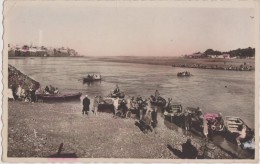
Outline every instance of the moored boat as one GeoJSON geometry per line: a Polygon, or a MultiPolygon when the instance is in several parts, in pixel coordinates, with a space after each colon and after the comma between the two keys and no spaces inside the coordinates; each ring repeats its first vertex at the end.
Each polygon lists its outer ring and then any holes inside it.
{"type": "Polygon", "coordinates": [[[255,149],[255,144],[254,139],[255,137],[254,130],[248,127],[242,119],[238,117],[228,116],[226,116],[224,122],[225,120],[225,124],[227,131],[231,137],[236,138],[236,140],[239,145],[241,144],[242,148],[247,149],[255,149]]]}
{"type": "Polygon", "coordinates": [[[212,135],[217,132],[225,132],[226,128],[225,129],[224,121],[222,117],[222,114],[220,113],[205,113],[203,116],[203,124],[204,128],[203,132],[205,136],[210,135],[212,135]]]}
{"type": "Polygon", "coordinates": [[[150,101],[152,105],[164,107],[166,104],[166,100],[160,96],[159,95],[157,99],[156,100],[155,96],[151,95],[150,98],[151,98],[150,101]]]}
{"type": "Polygon", "coordinates": [[[163,112],[165,118],[167,117],[171,117],[170,118],[171,123],[173,121],[173,117],[179,117],[183,116],[183,114],[182,105],[180,104],[172,104],[168,105],[166,108],[165,106],[164,112],[164,114],[163,112]]]}
{"type": "Polygon", "coordinates": [[[80,100],[80,96],[83,94],[79,92],[75,93],[68,93],[52,94],[36,94],[38,100],[47,101],[61,101],[76,100],[76,99],[80,100]]]}
{"type": "Polygon", "coordinates": [[[184,125],[186,130],[190,130],[192,128],[196,128],[200,130],[201,130],[201,129],[203,125],[203,116],[202,111],[198,106],[197,108],[191,107],[187,107],[184,112],[184,125]]]}

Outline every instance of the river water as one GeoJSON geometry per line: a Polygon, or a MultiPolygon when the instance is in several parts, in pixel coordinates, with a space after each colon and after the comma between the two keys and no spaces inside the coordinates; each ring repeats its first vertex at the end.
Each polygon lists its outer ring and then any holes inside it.
{"type": "Polygon", "coordinates": [[[181,68],[166,66],[142,64],[120,63],[97,61],[93,61],[87,58],[67,58],[31,58],[9,59],[9,63],[24,73],[41,83],[42,87],[46,85],[52,85],[59,88],[60,91],[79,91],[87,94],[91,96],[98,95],[104,96],[110,94],[108,93],[115,88],[116,83],[125,94],[132,96],[140,95],[143,97],[148,97],[158,89],[163,98],[171,97],[175,103],[181,103],[183,107],[200,107],[205,112],[220,112],[225,116],[236,116],[240,117],[252,128],[254,124],[254,72],[227,71],[185,68],[181,68]],[[83,84],[82,79],[89,73],[97,73],[103,75],[103,80],[100,82],[92,83],[91,85],[83,84]],[[181,78],[176,76],[177,72],[188,70],[194,76],[181,78]]]}
{"type": "Polygon", "coordinates": [[[168,66],[127,63],[121,63],[98,61],[94,61],[88,58],[71,58],[62,57],[58,58],[27,58],[9,59],[9,63],[32,78],[41,83],[41,86],[52,85],[59,88],[60,92],[71,91],[79,91],[92,97],[96,95],[107,96],[117,83],[120,88],[126,95],[148,97],[158,89],[162,97],[166,98],[170,97],[174,102],[182,104],[183,108],[190,107],[200,107],[205,112],[220,112],[225,116],[237,116],[243,119],[249,127],[254,127],[254,78],[255,72],[226,71],[220,70],[213,70],[186,68],[180,68],[168,66]],[[82,78],[92,73],[97,73],[103,75],[103,81],[92,83],[91,85],[83,84],[82,78]],[[187,70],[194,76],[188,77],[177,77],[176,73],[187,70]]]}

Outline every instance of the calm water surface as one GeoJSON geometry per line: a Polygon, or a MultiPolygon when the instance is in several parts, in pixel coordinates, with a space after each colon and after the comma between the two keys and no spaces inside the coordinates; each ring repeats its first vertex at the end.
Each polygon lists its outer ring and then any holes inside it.
{"type": "Polygon", "coordinates": [[[232,71],[210,70],[186,68],[179,68],[167,66],[155,65],[123,63],[118,63],[98,61],[92,61],[87,58],[23,58],[21,59],[9,59],[9,63],[17,68],[37,81],[41,83],[42,87],[46,85],[52,85],[59,88],[60,91],[79,91],[87,94],[91,96],[99,95],[104,96],[108,95],[111,90],[113,90],[116,83],[127,95],[134,96],[140,95],[143,97],[149,97],[157,88],[164,98],[171,97],[173,102],[180,103],[185,107],[198,107],[202,108],[204,112],[220,112],[227,116],[229,115],[241,117],[252,128],[254,124],[254,72],[240,72],[232,71]],[[90,86],[82,83],[82,78],[89,73],[99,73],[104,77],[103,81],[94,83],[90,86]],[[176,76],[177,72],[185,70],[190,71],[193,76],[180,78],[176,76]]]}

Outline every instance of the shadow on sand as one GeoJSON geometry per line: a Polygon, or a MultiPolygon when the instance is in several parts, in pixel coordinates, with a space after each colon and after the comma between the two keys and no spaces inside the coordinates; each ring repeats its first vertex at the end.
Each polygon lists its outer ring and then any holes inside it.
{"type": "Polygon", "coordinates": [[[78,156],[74,153],[61,153],[61,152],[63,148],[63,143],[61,143],[58,150],[57,154],[54,154],[47,157],[50,158],[78,158],[78,156]]]}

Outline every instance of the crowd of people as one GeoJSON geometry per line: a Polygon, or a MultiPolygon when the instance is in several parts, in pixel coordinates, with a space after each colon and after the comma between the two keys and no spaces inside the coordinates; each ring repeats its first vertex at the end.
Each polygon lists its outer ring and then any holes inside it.
{"type": "MultiPolygon", "coordinates": [[[[138,97],[130,97],[122,99],[118,97],[111,98],[113,107],[113,115],[116,116],[117,112],[123,109],[119,109],[121,104],[125,105],[126,109],[129,110],[136,110],[141,111],[138,118],[141,123],[145,126],[143,130],[147,130],[145,128],[153,130],[152,122],[153,123],[157,123],[157,108],[150,104],[149,97],[148,99],[144,99],[140,96],[136,96],[138,97]]],[[[89,112],[92,111],[93,115],[97,115],[98,110],[98,106],[102,99],[100,96],[95,96],[93,100],[93,105],[91,108],[91,104],[90,97],[86,94],[82,100],[82,106],[83,104],[82,114],[85,115],[89,115],[89,112]]],[[[197,158],[198,152],[197,147],[193,146],[190,139],[188,139],[187,142],[182,144],[182,150],[183,158],[197,158]]],[[[120,90],[117,84],[112,94],[116,94],[120,93],[120,90]]],[[[156,89],[155,94],[157,100],[160,95],[158,89],[157,91],[156,89]]],[[[171,101],[169,101],[168,106],[170,102],[171,101]]]]}
{"type": "Polygon", "coordinates": [[[25,102],[30,102],[35,103],[37,101],[36,90],[35,91],[34,87],[29,87],[29,89],[26,89],[24,88],[20,85],[19,84],[17,88],[15,85],[12,85],[10,91],[11,89],[11,95],[9,95],[9,99],[10,98],[14,100],[21,100],[25,102]]]}
{"type": "MultiPolygon", "coordinates": [[[[122,92],[117,85],[108,99],[112,101],[114,118],[116,116],[127,117],[127,112],[136,113],[139,120],[143,125],[149,129],[153,130],[157,123],[157,107],[151,104],[151,98],[144,99],[140,96],[134,97],[129,97],[119,98],[118,94],[122,92]],[[119,115],[116,114],[119,113],[119,115]]],[[[207,120],[205,125],[206,129],[211,128],[218,131],[218,128],[224,128],[224,121],[221,113],[219,113],[214,120],[207,120]]],[[[241,140],[245,139],[246,135],[246,127],[244,126],[238,129],[239,133],[236,137],[236,141],[239,146],[241,144],[241,140]]],[[[83,101],[83,109],[82,111],[83,115],[88,113],[90,110],[90,98],[86,95],[83,101]]],[[[98,109],[98,105],[104,100],[99,96],[95,96],[92,111],[94,115],[97,115],[98,109]]],[[[205,119],[200,108],[196,108],[195,118],[198,117],[197,120],[201,120],[205,119]]],[[[185,151],[192,150],[191,154],[197,153],[194,149],[187,149],[188,146],[192,147],[189,139],[185,144],[184,149],[184,154],[188,154],[185,151]]],[[[165,109],[171,108],[171,103],[172,99],[168,97],[168,101],[163,108],[165,109]]],[[[154,94],[155,101],[159,99],[160,94],[157,89],[154,94]]],[[[206,132],[204,127],[203,133],[207,138],[208,132],[206,132]]],[[[247,143],[250,147],[251,143],[247,143]]],[[[190,158],[192,157],[187,157],[190,158]]]]}
{"type": "Polygon", "coordinates": [[[20,84],[16,87],[15,85],[11,85],[10,89],[9,87],[10,92],[8,93],[8,97],[9,99],[13,99],[14,101],[18,100],[21,101],[34,103],[38,100],[37,97],[38,94],[60,94],[60,93],[57,87],[55,89],[52,85],[48,86],[50,87],[46,86],[45,89],[40,88],[40,86],[36,91],[35,87],[31,86],[27,88],[25,88],[21,85],[20,84]]]}

